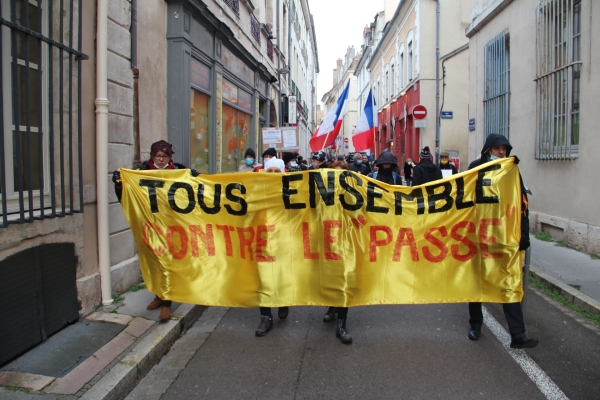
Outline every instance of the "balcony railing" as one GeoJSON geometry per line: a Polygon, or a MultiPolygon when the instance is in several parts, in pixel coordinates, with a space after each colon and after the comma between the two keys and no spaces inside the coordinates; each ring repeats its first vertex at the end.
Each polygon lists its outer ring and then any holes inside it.
{"type": "Polygon", "coordinates": [[[260,24],[256,18],[253,14],[250,14],[251,26],[251,33],[258,43],[260,44],[261,40],[260,39],[260,24]]]}
{"type": "Polygon", "coordinates": [[[240,16],[239,9],[239,0],[224,0],[225,4],[227,4],[235,14],[235,15],[239,17],[240,16]]]}

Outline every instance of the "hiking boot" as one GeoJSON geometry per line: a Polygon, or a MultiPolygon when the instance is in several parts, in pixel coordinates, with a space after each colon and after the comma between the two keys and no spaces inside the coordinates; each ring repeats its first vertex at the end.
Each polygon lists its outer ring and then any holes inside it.
{"type": "Polygon", "coordinates": [[[330,322],[334,320],[335,316],[335,315],[337,311],[335,307],[329,307],[323,319],[323,322],[330,322]]]}
{"type": "Polygon", "coordinates": [[[159,315],[159,319],[162,320],[166,320],[170,319],[171,315],[171,307],[161,307],[161,310],[159,315]]]}
{"type": "Polygon", "coordinates": [[[255,332],[255,335],[259,337],[265,336],[269,331],[273,329],[273,322],[272,317],[265,316],[261,316],[260,324],[259,325],[255,332]]]}
{"type": "Polygon", "coordinates": [[[280,320],[286,319],[289,313],[289,307],[280,307],[278,310],[278,316],[280,320]]]}
{"type": "Polygon", "coordinates": [[[162,300],[157,296],[155,296],[154,300],[150,303],[148,304],[147,309],[148,310],[153,310],[157,309],[161,306],[162,300]]]}
{"type": "Polygon", "coordinates": [[[522,338],[514,339],[511,341],[510,348],[518,349],[527,348],[533,348],[537,346],[539,342],[539,340],[535,338],[534,338],[520,337],[522,338]]]}
{"type": "Polygon", "coordinates": [[[351,344],[352,342],[352,338],[350,334],[348,332],[346,328],[346,319],[338,319],[337,321],[336,332],[336,337],[340,339],[341,343],[346,344],[351,344]]]}

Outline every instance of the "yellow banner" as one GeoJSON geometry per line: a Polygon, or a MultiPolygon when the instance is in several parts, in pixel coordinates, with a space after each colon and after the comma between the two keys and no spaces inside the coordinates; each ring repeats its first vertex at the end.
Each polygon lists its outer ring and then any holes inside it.
{"type": "Polygon", "coordinates": [[[288,173],[246,173],[191,176],[189,170],[136,171],[121,169],[123,184],[122,205],[137,243],[142,273],[148,289],[164,299],[196,304],[240,307],[314,305],[349,306],[383,304],[443,303],[476,301],[489,302],[516,302],[522,299],[522,252],[518,251],[521,219],[521,191],[518,168],[511,157],[488,163],[478,168],[418,187],[393,186],[347,171],[329,169],[288,173]]]}

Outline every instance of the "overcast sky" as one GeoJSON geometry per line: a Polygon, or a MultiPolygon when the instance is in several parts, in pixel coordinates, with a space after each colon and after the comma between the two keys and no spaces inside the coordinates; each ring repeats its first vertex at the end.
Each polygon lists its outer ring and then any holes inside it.
{"type": "Polygon", "coordinates": [[[377,12],[384,10],[384,0],[309,0],[310,11],[314,19],[316,37],[320,71],[317,78],[317,104],[321,103],[322,96],[333,87],[333,70],[336,66],[336,60],[340,58],[344,59],[348,46],[354,45],[357,55],[360,51],[360,47],[363,42],[363,30],[366,25],[372,23],[377,12]]]}

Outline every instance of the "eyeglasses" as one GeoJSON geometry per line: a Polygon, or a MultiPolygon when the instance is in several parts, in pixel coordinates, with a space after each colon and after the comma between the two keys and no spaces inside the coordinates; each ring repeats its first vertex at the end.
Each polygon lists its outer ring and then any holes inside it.
{"type": "Polygon", "coordinates": [[[167,155],[155,155],[154,158],[162,159],[166,159],[170,157],[167,155]]]}

